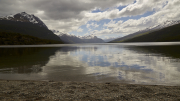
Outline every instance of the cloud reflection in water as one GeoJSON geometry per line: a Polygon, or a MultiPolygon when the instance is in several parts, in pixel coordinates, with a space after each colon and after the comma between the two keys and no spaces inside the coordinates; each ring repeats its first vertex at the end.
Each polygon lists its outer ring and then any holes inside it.
{"type": "Polygon", "coordinates": [[[118,81],[116,82],[126,81],[132,83],[136,83],[143,84],[141,83],[150,84],[168,84],[173,85],[180,84],[180,71],[178,71],[178,70],[180,63],[174,61],[178,59],[176,59],[169,57],[163,56],[159,54],[149,53],[144,53],[138,52],[132,47],[115,46],[107,45],[97,45],[95,46],[91,45],[89,46],[68,47],[64,47],[57,51],[54,56],[51,56],[49,61],[43,68],[43,72],[46,73],[46,76],[51,78],[56,77],[57,79],[61,79],[64,80],[68,78],[68,80],[81,80],[88,81],[88,79],[92,80],[95,78],[96,81],[118,81]],[[58,78],[55,76],[59,75],[58,78]],[[75,77],[79,77],[80,78],[75,78],[75,77]],[[112,79],[107,79],[110,78],[112,79]]]}

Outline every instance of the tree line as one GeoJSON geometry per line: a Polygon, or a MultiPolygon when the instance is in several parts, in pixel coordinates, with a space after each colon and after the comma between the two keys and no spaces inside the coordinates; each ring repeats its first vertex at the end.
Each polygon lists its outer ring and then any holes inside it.
{"type": "Polygon", "coordinates": [[[27,35],[25,35],[18,33],[7,31],[1,31],[0,29],[0,45],[32,45],[47,44],[62,44],[62,42],[60,41],[51,40],[45,39],[41,39],[33,36],[27,35]]]}

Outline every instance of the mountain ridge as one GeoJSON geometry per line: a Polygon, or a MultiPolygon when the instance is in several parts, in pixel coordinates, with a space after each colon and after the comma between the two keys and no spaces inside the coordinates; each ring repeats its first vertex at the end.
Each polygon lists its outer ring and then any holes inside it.
{"type": "Polygon", "coordinates": [[[170,26],[154,30],[152,30],[148,32],[148,31],[144,33],[135,33],[131,35],[123,37],[124,38],[120,38],[113,41],[111,41],[111,43],[128,42],[173,42],[180,41],[180,23],[176,23],[171,25],[170,26]]]}
{"type": "Polygon", "coordinates": [[[52,30],[53,32],[61,38],[61,40],[65,42],[66,43],[104,43],[104,41],[96,36],[93,35],[79,36],[68,34],[63,33],[55,30],[52,30]]]}
{"type": "Polygon", "coordinates": [[[14,15],[10,15],[3,17],[0,18],[0,20],[4,20],[15,21],[26,22],[30,22],[34,24],[38,24],[39,26],[44,27],[48,29],[48,27],[40,20],[41,19],[32,14],[28,14],[25,12],[20,12],[22,13],[18,13],[14,15]]]}
{"type": "Polygon", "coordinates": [[[143,30],[141,30],[137,32],[133,33],[123,37],[118,38],[114,40],[110,41],[110,43],[117,42],[124,42],[125,40],[129,40],[135,38],[135,37],[139,37],[139,36],[151,33],[155,32],[168,27],[175,25],[180,24],[180,20],[174,21],[175,20],[170,21],[168,20],[164,22],[163,23],[152,26],[149,27],[143,30]]]}
{"type": "Polygon", "coordinates": [[[43,21],[39,20],[41,19],[35,16],[36,15],[29,14],[25,12],[20,12],[22,13],[18,13],[14,15],[11,15],[3,17],[0,18],[0,30],[2,30],[4,32],[8,32],[19,33],[21,34],[33,36],[41,39],[45,39],[52,40],[61,41],[61,39],[50,30],[48,28],[43,22],[43,21]]]}

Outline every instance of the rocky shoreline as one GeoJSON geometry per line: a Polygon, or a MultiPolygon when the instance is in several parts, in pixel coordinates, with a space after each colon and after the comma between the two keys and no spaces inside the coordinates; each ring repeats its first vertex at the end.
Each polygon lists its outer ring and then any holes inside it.
{"type": "Polygon", "coordinates": [[[0,100],[3,101],[11,100],[16,101],[25,100],[43,100],[48,101],[52,100],[69,101],[88,101],[86,100],[95,101],[124,101],[128,100],[137,101],[143,100],[149,101],[160,100],[175,101],[173,100],[179,101],[180,99],[180,86],[172,86],[152,85],[141,85],[137,84],[111,83],[101,83],[81,82],[64,82],[44,81],[30,81],[4,80],[0,80],[0,100]]]}

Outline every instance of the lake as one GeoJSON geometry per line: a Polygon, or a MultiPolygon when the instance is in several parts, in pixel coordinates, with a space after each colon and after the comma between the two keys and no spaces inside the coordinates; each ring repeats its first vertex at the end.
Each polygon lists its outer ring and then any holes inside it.
{"type": "Polygon", "coordinates": [[[115,43],[93,44],[74,44],[52,45],[26,45],[4,46],[0,46],[0,79],[15,80],[43,80],[66,81],[71,81],[94,82],[113,82],[134,84],[161,85],[180,85],[180,42],[161,42],[159,43],[115,43]]]}

